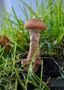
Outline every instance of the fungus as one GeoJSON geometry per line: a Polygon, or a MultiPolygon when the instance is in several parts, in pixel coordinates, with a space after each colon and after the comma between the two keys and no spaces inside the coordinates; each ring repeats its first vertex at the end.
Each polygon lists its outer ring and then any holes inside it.
{"type": "MultiPolygon", "coordinates": [[[[29,66],[30,61],[31,62],[33,55],[34,57],[35,52],[37,52],[37,50],[39,47],[39,46],[40,32],[45,30],[47,27],[42,21],[43,20],[40,20],[36,18],[32,18],[31,20],[27,21],[26,25],[25,23],[25,28],[29,31],[30,35],[30,45],[29,52],[27,57],[28,58],[23,60],[22,59],[21,64],[26,66],[25,69],[27,70],[29,66]]],[[[36,69],[37,70],[39,65],[41,65],[41,59],[39,53],[36,53],[35,58],[35,60],[33,65],[33,69],[36,73],[36,69]]]]}

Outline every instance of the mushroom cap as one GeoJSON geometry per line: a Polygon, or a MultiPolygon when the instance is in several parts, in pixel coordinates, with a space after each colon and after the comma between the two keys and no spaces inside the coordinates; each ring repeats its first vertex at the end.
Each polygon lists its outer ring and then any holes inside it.
{"type": "Polygon", "coordinates": [[[25,23],[25,28],[31,30],[37,30],[42,31],[46,29],[48,27],[42,22],[44,21],[34,18],[30,19],[32,20],[27,21],[26,25],[25,23]]]}

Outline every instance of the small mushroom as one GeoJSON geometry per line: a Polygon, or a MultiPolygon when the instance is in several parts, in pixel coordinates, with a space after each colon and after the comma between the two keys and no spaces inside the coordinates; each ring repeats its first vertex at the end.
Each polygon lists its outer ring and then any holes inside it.
{"type": "Polygon", "coordinates": [[[21,63],[22,64],[26,66],[25,69],[28,70],[29,64],[31,62],[32,58],[36,52],[35,58],[35,61],[33,65],[33,70],[36,72],[39,66],[40,64],[41,66],[41,59],[39,55],[39,53],[36,53],[38,48],[39,48],[39,42],[40,36],[40,32],[45,30],[47,27],[42,21],[43,20],[40,20],[36,18],[32,18],[31,20],[27,21],[26,25],[25,23],[25,27],[28,31],[29,29],[30,37],[30,45],[29,52],[27,58],[27,59],[22,60],[21,63]]]}

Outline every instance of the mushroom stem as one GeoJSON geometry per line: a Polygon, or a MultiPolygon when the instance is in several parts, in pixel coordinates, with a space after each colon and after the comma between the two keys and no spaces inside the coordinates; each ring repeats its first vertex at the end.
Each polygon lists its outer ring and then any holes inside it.
{"type": "Polygon", "coordinates": [[[25,66],[25,68],[23,69],[28,70],[29,64],[31,61],[34,55],[34,61],[35,59],[33,67],[33,71],[36,72],[38,68],[41,64],[41,59],[39,55],[39,51],[38,50],[39,46],[40,32],[41,31],[31,30],[30,31],[30,43],[29,52],[26,60],[25,58],[21,63],[22,64],[26,65],[25,66]]]}
{"type": "Polygon", "coordinates": [[[28,61],[31,61],[33,56],[35,55],[35,60],[39,55],[39,54],[37,50],[39,47],[39,42],[40,36],[40,32],[35,30],[34,32],[34,30],[30,30],[30,45],[29,52],[27,58],[28,61]]]}

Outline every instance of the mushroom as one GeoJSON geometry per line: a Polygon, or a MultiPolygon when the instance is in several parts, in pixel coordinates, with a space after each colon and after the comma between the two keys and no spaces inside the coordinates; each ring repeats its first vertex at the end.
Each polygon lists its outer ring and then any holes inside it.
{"type": "Polygon", "coordinates": [[[40,32],[45,30],[47,27],[42,21],[43,20],[40,20],[36,18],[32,18],[31,20],[27,21],[26,25],[25,23],[25,27],[28,31],[29,29],[30,37],[30,45],[29,52],[27,57],[28,58],[23,60],[22,59],[21,64],[26,66],[25,69],[28,70],[29,64],[31,62],[32,58],[36,52],[35,59],[33,66],[33,71],[35,71],[36,72],[38,68],[41,64],[41,59],[39,53],[36,53],[38,48],[39,48],[39,42],[40,36],[40,32]]]}

